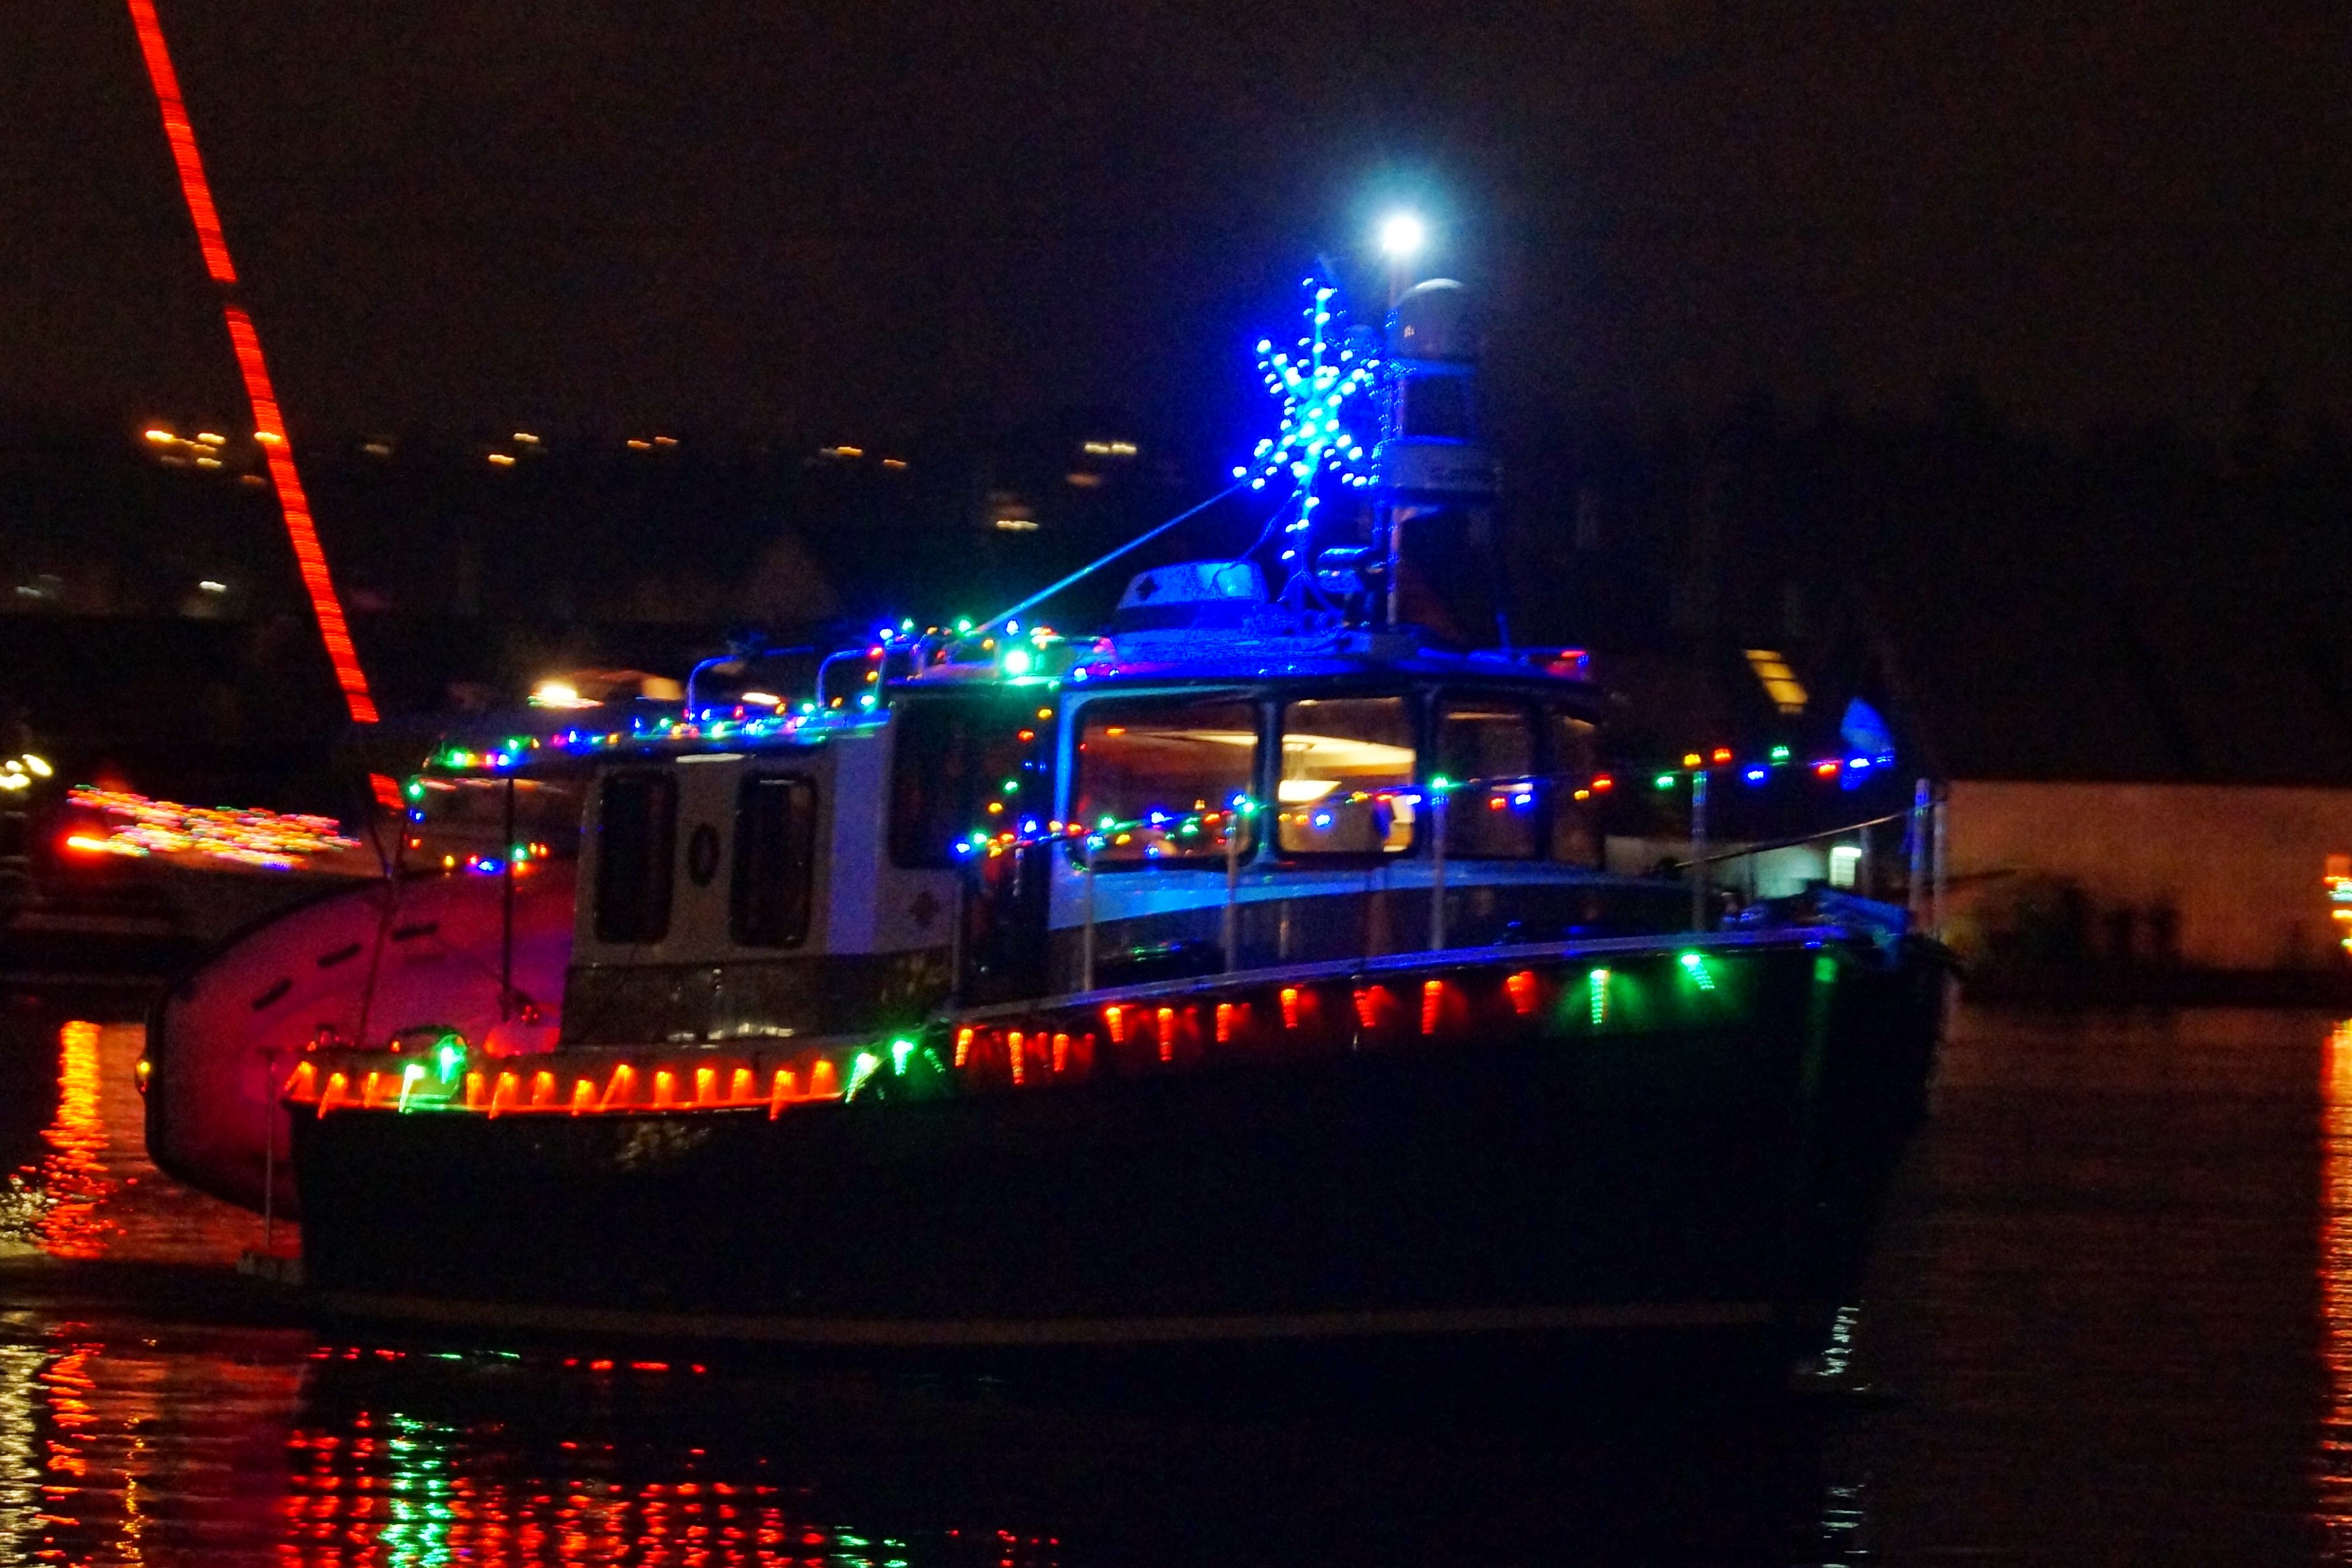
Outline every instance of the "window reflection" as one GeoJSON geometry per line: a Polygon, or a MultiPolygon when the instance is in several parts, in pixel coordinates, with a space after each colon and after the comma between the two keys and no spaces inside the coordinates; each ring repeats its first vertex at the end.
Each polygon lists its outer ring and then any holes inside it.
{"type": "Polygon", "coordinates": [[[1285,854],[1401,854],[1412,845],[1414,821],[1414,739],[1411,713],[1403,696],[1311,699],[1289,703],[1283,711],[1281,774],[1277,786],[1277,843],[1285,854]]]}
{"type": "Polygon", "coordinates": [[[736,816],[730,898],[730,939],[740,946],[796,947],[805,939],[810,922],[814,862],[815,792],[813,781],[800,777],[767,776],[746,779],[740,788],[736,816]]]}
{"type": "MultiPolygon", "coordinates": [[[[1231,699],[1155,698],[1096,702],[1084,708],[1072,812],[1075,819],[1092,827],[1107,819],[1118,825],[1097,853],[1097,865],[1223,860],[1235,821],[1231,803],[1253,789],[1260,716],[1255,702],[1231,699]]],[[[1242,845],[1249,842],[1244,821],[1242,845]]]]}
{"type": "Polygon", "coordinates": [[[1435,771],[1459,787],[1447,799],[1446,847],[1449,857],[1524,859],[1538,854],[1538,788],[1536,737],[1531,711],[1523,704],[1455,699],[1445,703],[1437,726],[1435,771]]]}
{"type": "Polygon", "coordinates": [[[1020,777],[1040,716],[1032,713],[1034,699],[1024,693],[1018,706],[954,697],[911,698],[902,702],[896,715],[889,838],[892,863],[906,868],[950,869],[960,863],[953,847],[977,828],[992,834],[1017,820],[1022,803],[1004,786],[1020,777]]]}
{"type": "Polygon", "coordinates": [[[2338,1550],[2328,1554],[2330,1560],[2341,1560],[2341,1548],[2352,1542],[2352,1476],[2346,1469],[2347,1433],[2352,1431],[2352,1019],[2332,1030],[2324,1047],[2322,1085],[2321,1229],[2318,1274],[2325,1336],[2323,1355],[2331,1394],[2321,1437],[2317,1521],[2325,1537],[2338,1550]]]}
{"type": "Polygon", "coordinates": [[[670,921],[677,810],[677,781],[670,774],[642,770],[613,774],[604,781],[600,817],[596,892],[596,937],[600,942],[618,944],[656,943],[667,937],[670,921]]]}

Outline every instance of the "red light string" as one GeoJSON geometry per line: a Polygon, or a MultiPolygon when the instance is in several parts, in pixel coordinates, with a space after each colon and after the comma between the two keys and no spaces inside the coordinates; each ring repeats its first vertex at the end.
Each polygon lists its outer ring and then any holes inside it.
{"type": "Polygon", "coordinates": [[[225,308],[228,329],[254,414],[257,440],[262,444],[302,580],[312,605],[323,641],[353,722],[376,723],[379,716],[356,654],[299,476],[253,323],[241,308],[230,304],[225,308]]]}
{"type": "MultiPolygon", "coordinates": [[[[257,439],[264,452],[301,578],[351,717],[355,723],[373,724],[380,718],[356,653],[296,467],[251,318],[234,303],[224,302],[226,325],[253,413],[257,439]]],[[[152,0],[127,0],[209,277],[225,289],[235,285],[236,277],[152,0]]]]}
{"type": "Polygon", "coordinates": [[[235,285],[236,279],[195,141],[157,16],[150,0],[127,0],[156,98],[184,196],[210,277],[222,286],[235,285]]]}

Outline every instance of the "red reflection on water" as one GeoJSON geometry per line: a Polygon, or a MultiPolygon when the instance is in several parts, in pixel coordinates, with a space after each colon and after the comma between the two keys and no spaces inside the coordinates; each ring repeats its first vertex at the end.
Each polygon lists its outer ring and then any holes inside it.
{"type": "Polygon", "coordinates": [[[2337,1563],[2352,1557],[2352,1019],[2333,1029],[2323,1052],[2319,1281],[2324,1328],[2324,1357],[2329,1383],[2328,1408],[2321,1428],[2315,1476],[2315,1519],[2327,1542],[2326,1560],[2337,1563]]]}
{"type": "Polygon", "coordinates": [[[40,1164],[33,1179],[46,1198],[33,1229],[33,1239],[52,1257],[88,1260],[104,1255],[106,1239],[120,1227],[100,1217],[99,1208],[115,1186],[103,1161],[109,1139],[101,1112],[100,1069],[101,1025],[84,1020],[63,1023],[58,1033],[58,1105],[55,1119],[43,1135],[52,1151],[40,1164]]]}
{"type": "Polygon", "coordinates": [[[623,1475],[611,1442],[565,1440],[555,1455],[520,1453],[493,1427],[464,1427],[387,1410],[352,1416],[348,1432],[298,1428],[288,1439],[289,1470],[281,1563],[336,1568],[448,1562],[563,1563],[675,1563],[686,1567],[905,1561],[906,1542],[861,1535],[807,1518],[802,1501],[772,1483],[700,1475],[695,1452],[675,1458],[664,1479],[623,1475]]]}
{"type": "MultiPolygon", "coordinates": [[[[171,1182],[145,1155],[144,1102],[137,1091],[135,1069],[143,1046],[144,1030],[138,1024],[72,1020],[61,1025],[56,1036],[58,1099],[56,1115],[41,1134],[45,1154],[17,1170],[0,1197],[0,1252],[39,1253],[58,1260],[233,1265],[242,1250],[261,1244],[261,1218],[171,1182]]],[[[292,1235],[292,1227],[279,1225],[281,1242],[292,1235]]]]}
{"type": "Polygon", "coordinates": [[[160,1348],[152,1338],[97,1339],[87,1323],[58,1324],[43,1344],[0,1343],[0,1563],[131,1564],[209,1560],[225,1564],[266,1561],[276,1550],[278,1532],[268,1502],[280,1492],[275,1442],[299,1396],[299,1364],[286,1353],[288,1336],[234,1335],[203,1354],[160,1348]]]}
{"type": "Polygon", "coordinates": [[[395,1373],[361,1347],[320,1347],[312,1353],[314,1412],[344,1377],[362,1379],[365,1402],[289,1432],[278,1563],[286,1568],[375,1568],[433,1563],[672,1564],[681,1568],[907,1568],[917,1561],[954,1568],[1051,1568],[1060,1557],[1058,1539],[1002,1531],[951,1531],[919,1542],[846,1526],[819,1500],[818,1490],[772,1472],[756,1449],[702,1446],[735,1423],[688,1396],[703,1367],[669,1363],[670,1376],[622,1364],[593,1375],[585,1357],[527,1369],[504,1353],[415,1352],[395,1373]],[[684,1415],[691,1424],[648,1443],[647,1416],[659,1427],[684,1415]],[[480,1397],[450,1396],[469,1386],[480,1397]]]}
{"type": "Polygon", "coordinates": [[[526,1365],[510,1354],[320,1346],[296,1332],[194,1330],[152,1337],[152,1325],[58,1323],[39,1343],[0,1343],[0,1563],[274,1565],[278,1568],[422,1568],[434,1564],[644,1564],[694,1568],[1053,1568],[1062,1553],[1055,1537],[971,1529],[911,1541],[845,1524],[810,1482],[771,1470],[769,1458],[739,1443],[741,1406],[700,1404],[687,1395],[703,1380],[621,1368],[604,1375],[526,1365]]]}

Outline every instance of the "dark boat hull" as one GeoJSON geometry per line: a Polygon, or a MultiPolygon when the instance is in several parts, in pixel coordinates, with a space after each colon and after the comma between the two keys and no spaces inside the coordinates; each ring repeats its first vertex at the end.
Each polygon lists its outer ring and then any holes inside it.
{"type": "Polygon", "coordinates": [[[798,1105],[778,1120],[759,1110],[536,1118],[334,1113],[295,1118],[307,1281],[328,1308],[437,1320],[702,1332],[742,1338],[919,1345],[1069,1343],[1594,1328],[1802,1326],[1844,1291],[1893,1158],[1916,1117],[1941,980],[1935,965],[1829,955],[1797,942],[1761,955],[1738,1017],[1580,1038],[1502,1040],[927,1101],[798,1105]]]}

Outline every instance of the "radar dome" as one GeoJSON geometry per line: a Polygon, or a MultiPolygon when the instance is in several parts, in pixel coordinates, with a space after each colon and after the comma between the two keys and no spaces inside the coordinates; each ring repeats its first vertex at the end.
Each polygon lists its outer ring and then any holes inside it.
{"type": "Polygon", "coordinates": [[[1400,358],[1466,361],[1476,358],[1476,340],[1468,291],[1461,283],[1449,279],[1431,279],[1416,285],[1399,298],[1389,318],[1389,352],[1400,358]]]}

